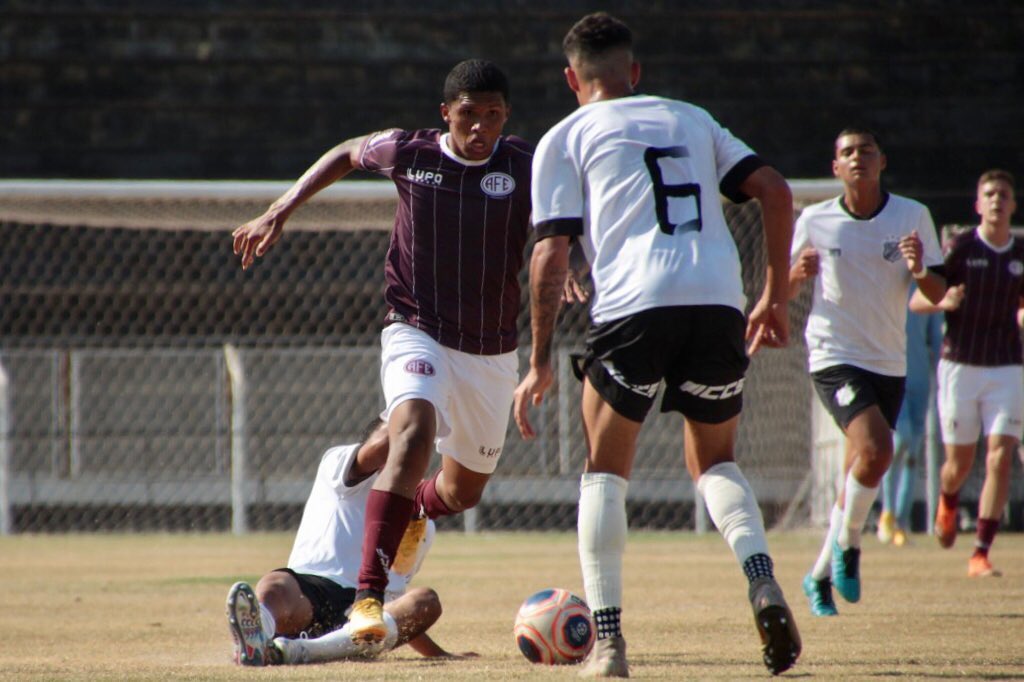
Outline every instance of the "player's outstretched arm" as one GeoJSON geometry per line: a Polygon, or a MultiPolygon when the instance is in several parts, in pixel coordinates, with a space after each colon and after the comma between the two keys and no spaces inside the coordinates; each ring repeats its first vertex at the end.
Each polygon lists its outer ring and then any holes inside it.
{"type": "Polygon", "coordinates": [[[454,659],[471,658],[478,657],[478,653],[472,652],[450,653],[438,644],[426,633],[422,633],[408,642],[409,646],[415,651],[425,657],[432,658],[442,657],[454,659]]]}
{"type": "Polygon", "coordinates": [[[345,141],[328,151],[309,168],[284,195],[274,201],[263,215],[235,229],[233,233],[233,252],[241,257],[242,268],[247,269],[257,257],[261,257],[280,239],[285,223],[293,211],[318,192],[350,173],[354,166],[354,157],[366,136],[362,136],[345,141]]]}
{"type": "Polygon", "coordinates": [[[551,351],[556,322],[562,300],[569,262],[569,238],[564,236],[553,236],[540,241],[535,245],[530,264],[530,275],[532,346],[529,371],[514,393],[514,417],[523,438],[532,438],[536,435],[528,416],[529,405],[540,405],[544,394],[553,383],[553,374],[551,366],[551,351]]]}
{"type": "Polygon", "coordinates": [[[748,196],[760,200],[767,253],[767,265],[765,287],[760,299],[751,312],[748,322],[746,337],[750,344],[748,352],[752,355],[762,346],[781,347],[787,345],[789,336],[788,305],[790,290],[789,256],[793,235],[793,214],[792,193],[784,177],[770,166],[762,166],[748,176],[740,186],[741,191],[748,196]]]}

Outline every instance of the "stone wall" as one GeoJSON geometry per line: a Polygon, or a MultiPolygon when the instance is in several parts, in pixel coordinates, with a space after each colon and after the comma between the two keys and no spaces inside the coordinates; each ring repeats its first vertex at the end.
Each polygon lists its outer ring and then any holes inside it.
{"type": "MultiPolygon", "coordinates": [[[[389,3],[261,0],[150,0],[146,2],[8,0],[0,5],[0,177],[293,178],[335,142],[381,127],[438,125],[439,88],[450,65],[470,55],[493,59],[506,68],[513,82],[513,115],[508,130],[534,140],[575,105],[561,75],[560,39],[568,27],[591,6],[583,2],[393,0],[389,3]]],[[[1024,175],[1024,5],[1008,0],[989,2],[838,2],[725,0],[721,2],[607,2],[604,6],[630,22],[639,40],[644,91],[689,99],[708,109],[790,177],[827,176],[834,132],[850,121],[865,123],[880,130],[889,155],[888,186],[929,203],[939,222],[971,222],[972,184],[982,169],[1001,165],[1024,175]]]]}

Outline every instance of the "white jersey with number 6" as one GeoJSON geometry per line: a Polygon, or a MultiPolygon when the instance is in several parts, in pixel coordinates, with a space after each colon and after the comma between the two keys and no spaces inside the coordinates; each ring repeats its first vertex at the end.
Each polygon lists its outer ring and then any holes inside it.
{"type": "Polygon", "coordinates": [[[594,323],[601,323],[657,307],[684,305],[727,305],[744,312],[745,305],[738,253],[722,211],[719,188],[731,169],[754,153],[703,109],[687,103],[659,97],[638,95],[586,104],[561,121],[544,135],[534,154],[532,188],[533,220],[539,231],[542,222],[582,220],[582,244],[591,268],[595,292],[591,312],[594,323]]]}

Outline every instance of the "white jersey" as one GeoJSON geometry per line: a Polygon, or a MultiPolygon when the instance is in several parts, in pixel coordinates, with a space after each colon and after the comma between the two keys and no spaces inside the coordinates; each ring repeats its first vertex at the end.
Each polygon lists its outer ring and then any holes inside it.
{"type": "Polygon", "coordinates": [[[595,291],[590,315],[596,324],[657,307],[717,304],[745,310],[738,251],[723,214],[719,186],[736,164],[747,157],[757,161],[749,147],[726,130],[703,109],[681,101],[641,95],[587,103],[544,134],[534,154],[532,186],[533,221],[543,236],[542,224],[549,221],[582,222],[582,243],[591,268],[595,291]]]}
{"type": "MultiPolygon", "coordinates": [[[[296,536],[287,566],[297,572],[317,575],[330,579],[344,587],[356,588],[361,561],[366,502],[377,473],[353,486],[345,486],[345,478],[354,462],[359,445],[345,445],[329,448],[322,457],[296,536]]],[[[425,539],[420,545],[414,566],[408,574],[400,574],[390,571],[386,591],[389,599],[404,593],[409,581],[418,570],[433,541],[435,530],[434,521],[429,521],[425,539]]]]}
{"type": "Polygon", "coordinates": [[[812,247],[819,253],[820,271],[814,282],[813,301],[806,328],[805,336],[809,352],[809,365],[812,372],[842,364],[852,365],[881,375],[906,376],[906,325],[907,303],[912,277],[898,247],[898,241],[916,229],[923,244],[923,259],[926,267],[942,265],[943,257],[929,210],[919,202],[890,193],[883,207],[872,218],[860,219],[850,215],[839,197],[806,207],[797,219],[790,260],[794,263],[802,249],[812,247]]]}

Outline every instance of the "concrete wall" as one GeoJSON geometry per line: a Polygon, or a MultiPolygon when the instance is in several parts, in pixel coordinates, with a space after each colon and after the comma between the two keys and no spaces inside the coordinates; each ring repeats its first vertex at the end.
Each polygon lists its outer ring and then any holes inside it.
{"type": "MultiPolygon", "coordinates": [[[[293,178],[336,141],[382,127],[436,125],[440,85],[451,64],[471,56],[489,57],[504,66],[512,78],[514,111],[509,130],[534,140],[575,105],[561,77],[560,38],[575,19],[593,7],[584,2],[393,0],[389,3],[262,0],[48,1],[6,0],[0,12],[0,177],[293,178]]],[[[644,91],[689,99],[707,108],[791,178],[828,175],[833,134],[848,121],[859,121],[880,129],[889,155],[888,186],[929,203],[939,222],[970,222],[972,182],[983,169],[1001,165],[1024,175],[1024,4],[1012,1],[838,2],[725,0],[721,2],[607,2],[603,6],[630,21],[640,42],[644,91]]]]}

